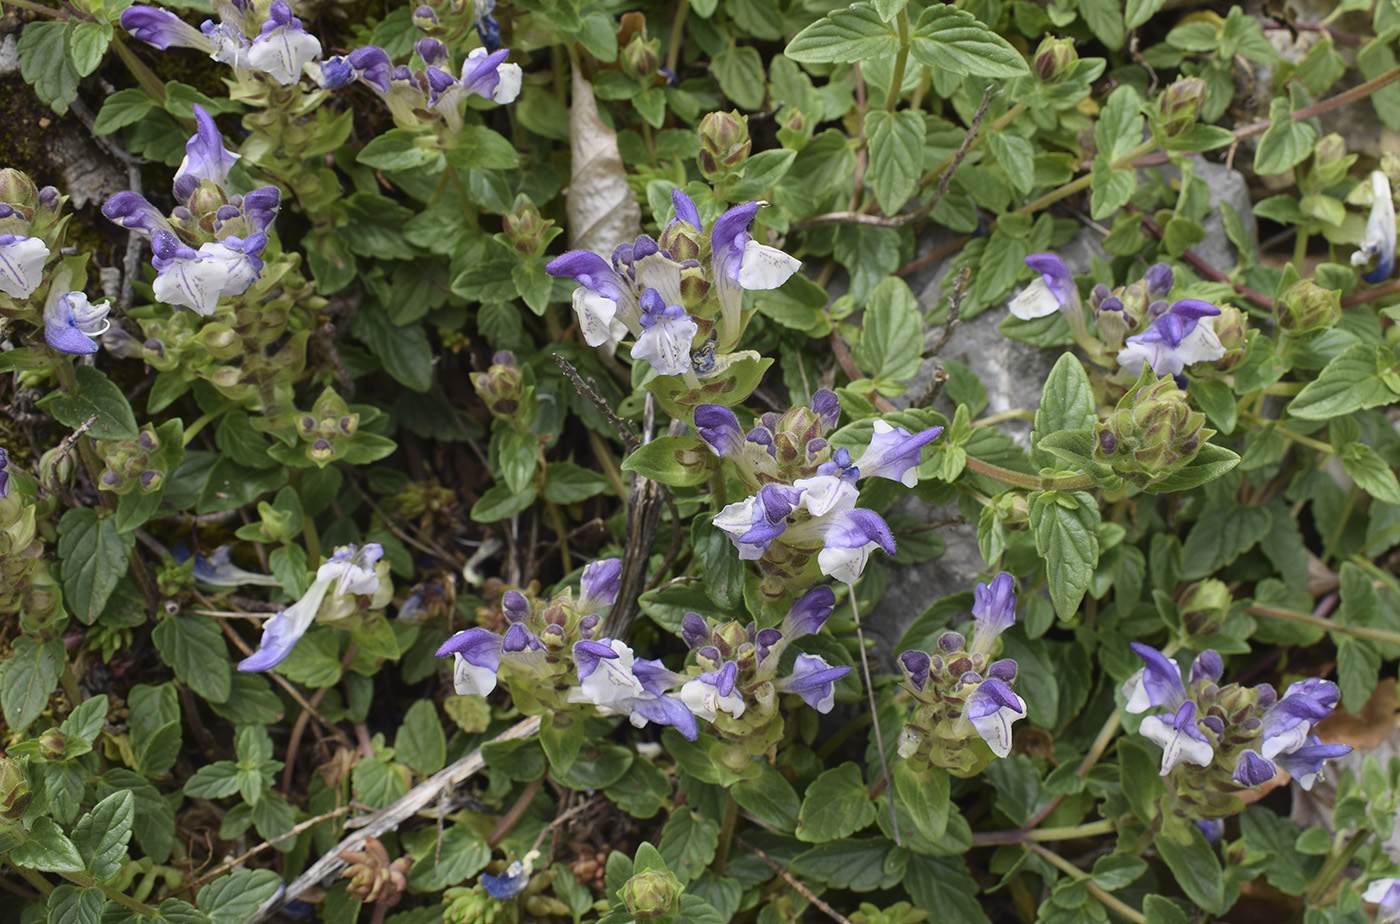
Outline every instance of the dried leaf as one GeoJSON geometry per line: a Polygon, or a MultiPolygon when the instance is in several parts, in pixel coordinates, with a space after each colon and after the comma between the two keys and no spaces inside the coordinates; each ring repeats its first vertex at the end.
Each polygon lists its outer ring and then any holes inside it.
{"type": "Polygon", "coordinates": [[[641,210],[627,181],[626,169],[618,149],[616,133],[600,119],[591,84],[574,67],[572,82],[572,105],[570,119],[570,139],[572,162],[571,184],[565,195],[571,248],[594,251],[608,258],[618,244],[632,240],[641,233],[641,210]]]}

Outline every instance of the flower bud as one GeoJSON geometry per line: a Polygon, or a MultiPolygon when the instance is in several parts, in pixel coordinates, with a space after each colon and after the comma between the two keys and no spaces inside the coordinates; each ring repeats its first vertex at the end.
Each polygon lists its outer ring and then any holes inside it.
{"type": "Polygon", "coordinates": [[[1340,292],[1320,287],[1313,279],[1304,279],[1292,285],[1275,303],[1276,319],[1280,328],[1290,337],[1301,342],[1307,342],[1336,325],[1341,319],[1340,292]]]}
{"type": "Polygon", "coordinates": [[[426,34],[432,36],[439,32],[440,21],[438,16],[431,6],[421,5],[412,12],[412,21],[415,27],[426,34]]]}
{"type": "Polygon", "coordinates": [[[751,143],[747,126],[747,117],[736,111],[726,113],[717,111],[708,114],[702,121],[699,128],[701,147],[697,160],[704,177],[712,180],[724,178],[744,163],[750,151],[751,143]]]}
{"type": "Polygon", "coordinates": [[[53,490],[58,486],[70,483],[75,471],[74,451],[70,450],[65,450],[61,447],[57,446],[48,450],[41,456],[39,467],[45,486],[53,490]]]}
{"type": "Polygon", "coordinates": [[[1061,82],[1073,71],[1078,61],[1073,39],[1046,37],[1036,51],[1034,59],[1034,69],[1042,83],[1053,84],[1061,82]]]}
{"type": "Polygon", "coordinates": [[[0,173],[0,201],[20,209],[32,210],[39,202],[39,190],[27,174],[13,168],[4,168],[0,173]]]}
{"type": "Polygon", "coordinates": [[[622,51],[620,59],[624,73],[635,78],[649,78],[654,75],[660,63],[660,39],[645,40],[641,33],[634,33],[630,41],[622,51]]]}
{"type": "Polygon", "coordinates": [[[1201,111],[1207,96],[1207,85],[1202,78],[1192,76],[1180,78],[1166,89],[1159,98],[1158,109],[1161,131],[1168,137],[1175,137],[1185,134],[1193,127],[1201,111]]]}
{"type": "Polygon", "coordinates": [[[10,821],[16,821],[23,817],[33,797],[27,778],[19,761],[12,757],[0,756],[0,817],[10,821]]]}
{"type": "Polygon", "coordinates": [[[558,232],[551,232],[555,225],[554,221],[542,218],[537,207],[532,202],[524,201],[517,205],[513,212],[504,216],[502,220],[505,235],[514,250],[524,258],[532,259],[541,255],[549,243],[558,232]]]}
{"type": "Polygon", "coordinates": [[[39,738],[39,753],[42,758],[52,761],[62,759],[65,755],[67,735],[57,728],[51,728],[42,733],[39,738]]]}
{"type": "Polygon", "coordinates": [[[1224,356],[1212,365],[1218,372],[1225,373],[1231,372],[1242,364],[1245,358],[1248,331],[1245,314],[1234,306],[1221,306],[1221,314],[1212,319],[1217,336],[1226,351],[1224,356]]]}
{"type": "Polygon", "coordinates": [[[622,887],[621,896],[630,914],[637,920],[654,920],[667,918],[678,913],[683,886],[677,877],[667,870],[644,869],[631,877],[622,887]]]}
{"type": "Polygon", "coordinates": [[[1106,421],[1095,425],[1094,459],[1111,465],[1115,473],[1141,487],[1158,480],[1188,464],[1197,454],[1201,444],[1213,431],[1204,430],[1205,414],[1191,410],[1184,392],[1177,388],[1173,378],[1165,377],[1126,394],[1106,421]]]}
{"type": "Polygon", "coordinates": [[[515,364],[514,356],[508,351],[498,351],[493,357],[493,363],[485,373],[479,373],[472,376],[473,387],[494,416],[509,420],[517,414],[527,396],[522,369],[515,364]]]}
{"type": "Polygon", "coordinates": [[[1219,631],[1227,616],[1232,602],[1232,597],[1226,584],[1219,580],[1211,579],[1197,582],[1187,587],[1178,600],[1178,604],[1183,626],[1188,633],[1195,635],[1208,635],[1219,631]]]}
{"type": "Polygon", "coordinates": [[[1318,191],[1335,186],[1345,180],[1350,167],[1358,159],[1356,155],[1348,155],[1345,141],[1340,134],[1332,133],[1317,141],[1314,151],[1312,167],[1307,179],[1310,190],[1318,191]]]}

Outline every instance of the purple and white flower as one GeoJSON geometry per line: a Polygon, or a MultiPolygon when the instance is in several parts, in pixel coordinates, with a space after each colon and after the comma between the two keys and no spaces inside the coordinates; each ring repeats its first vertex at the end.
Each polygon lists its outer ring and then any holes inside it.
{"type": "Polygon", "coordinates": [[[158,272],[152,289],[158,301],[169,305],[188,307],[204,317],[213,314],[221,297],[243,294],[260,275],[264,264],[259,255],[267,244],[266,233],[256,233],[243,238],[230,236],[221,241],[204,244],[197,250],[182,243],[171,232],[159,231],[152,238],[153,265],[158,272]]]}
{"type": "Polygon", "coordinates": [[[1371,179],[1373,203],[1359,248],[1350,258],[1354,266],[1365,266],[1373,258],[1377,258],[1377,264],[1374,270],[1363,275],[1364,280],[1373,284],[1387,281],[1394,272],[1397,241],[1396,214],[1389,179],[1380,171],[1373,171],[1371,179]]]}
{"type": "Polygon", "coordinates": [[[1177,661],[1169,658],[1149,646],[1139,643],[1131,643],[1130,647],[1147,665],[1130,677],[1123,685],[1122,692],[1127,701],[1124,710],[1131,714],[1140,714],[1152,708],[1164,706],[1176,710],[1185,699],[1186,694],[1177,661]]]}
{"type": "Polygon", "coordinates": [[[1166,312],[1157,317],[1143,333],[1127,338],[1125,347],[1117,355],[1118,363],[1135,376],[1140,374],[1145,363],[1158,376],[1181,374],[1185,366],[1200,362],[1213,362],[1223,357],[1226,352],[1212,324],[1201,319],[1220,315],[1220,309],[1206,302],[1194,299],[1182,299],[1172,304],[1166,312]]]}
{"type": "Polygon", "coordinates": [[[263,23],[258,36],[252,42],[246,57],[248,66],[267,74],[280,84],[285,86],[299,82],[304,66],[320,56],[322,48],[318,38],[306,32],[300,19],[292,15],[289,5],[283,0],[274,0],[269,8],[267,21],[263,23]]]}
{"type": "MultiPolygon", "coordinates": [[[[727,326],[737,332],[743,290],[772,290],[786,282],[801,266],[801,261],[776,248],[762,244],[753,238],[748,229],[758,211],[759,203],[751,202],[728,209],[716,222],[711,234],[713,282],[727,326]]],[[[677,215],[682,215],[678,206],[677,215]]]]}
{"type": "Polygon", "coordinates": [[[742,716],[746,708],[744,697],[736,690],[738,667],[733,661],[724,663],[720,670],[702,673],[682,686],[679,695],[685,706],[696,716],[712,723],[721,712],[736,719],[742,716]]]}
{"type": "Polygon", "coordinates": [[[311,626],[327,596],[375,596],[380,590],[380,580],[375,566],[383,554],[382,546],[376,543],[368,543],[361,547],[351,545],[336,549],[331,558],[321,565],[311,586],[295,604],[279,612],[265,623],[259,650],[239,663],[238,670],[246,672],[265,671],[281,663],[291,652],[292,648],[311,626]]]}
{"type": "Polygon", "coordinates": [[[220,189],[226,186],[230,168],[240,159],[240,155],[226,149],[221,135],[211,115],[202,107],[196,104],[193,108],[197,129],[186,145],[186,154],[176,172],[173,183],[174,198],[185,203],[198,189],[203,180],[207,180],[220,189]]]}
{"type": "Polygon", "coordinates": [[[1197,708],[1195,701],[1186,701],[1174,714],[1149,716],[1141,722],[1140,730],[1144,736],[1161,746],[1164,750],[1160,773],[1165,776],[1174,766],[1185,761],[1200,767],[1209,767],[1214,755],[1214,749],[1210,742],[1197,726],[1195,719],[1197,708]]]}
{"type": "Polygon", "coordinates": [[[211,58],[238,68],[246,68],[266,74],[283,86],[297,83],[304,66],[319,56],[322,49],[318,39],[306,32],[300,19],[294,16],[285,0],[276,0],[268,7],[268,18],[260,23],[247,19],[252,5],[238,2],[221,5],[219,23],[207,19],[198,30],[166,10],[138,5],[127,8],[120,17],[121,25],[134,37],[162,50],[175,46],[196,48],[209,54],[211,58]],[[256,28],[258,35],[250,42],[245,32],[256,28]]]}
{"type": "Polygon", "coordinates": [[[1063,261],[1053,253],[1033,254],[1025,259],[1025,264],[1041,275],[1032,281],[1007,305],[1011,314],[1021,320],[1032,320],[1051,315],[1060,310],[1076,313],[1081,311],[1081,300],[1071,272],[1063,261]]]}
{"type": "Polygon", "coordinates": [[[1397,924],[1400,920],[1400,878],[1387,878],[1372,881],[1362,895],[1364,901],[1379,904],[1373,924],[1397,924]]]}
{"type": "Polygon", "coordinates": [[[570,690],[570,702],[592,703],[602,715],[626,716],[634,727],[642,728],[650,722],[674,727],[689,740],[696,740],[698,732],[694,717],[682,700],[665,692],[686,680],[684,676],[670,671],[658,660],[636,659],[632,649],[619,639],[606,639],[577,641],[573,651],[580,687],[570,690]]]}
{"type": "Polygon", "coordinates": [[[1014,579],[1008,572],[1000,572],[988,583],[980,583],[975,587],[973,613],[975,624],[969,651],[984,654],[990,654],[997,638],[1015,623],[1016,600],[1014,579]]]}
{"type": "Polygon", "coordinates": [[[821,656],[805,654],[797,655],[791,674],[776,683],[775,687],[779,692],[797,694],[811,707],[823,714],[829,713],[833,707],[835,698],[835,683],[851,671],[849,666],[831,667],[821,656]]]}
{"type": "Polygon", "coordinates": [[[0,500],[9,496],[9,488],[10,474],[8,471],[8,460],[6,451],[0,447],[0,500]]]}
{"type": "MultiPolygon", "coordinates": [[[[217,587],[232,587],[245,585],[280,586],[278,579],[271,575],[248,571],[232,563],[231,559],[232,545],[225,544],[217,547],[207,557],[195,555],[192,576],[199,583],[217,587]]],[[[177,560],[181,560],[181,549],[177,546],[176,553],[177,560]]],[[[184,549],[183,554],[188,555],[188,549],[184,549]]]]}
{"type": "Polygon", "coordinates": [[[473,628],[455,634],[437,650],[436,657],[454,656],[454,689],[458,695],[486,695],[496,688],[501,658],[502,636],[483,628],[473,628]]]}
{"type": "Polygon", "coordinates": [[[27,299],[43,281],[43,267],[50,254],[48,247],[40,238],[11,234],[0,234],[0,291],[14,299],[27,299]]]}
{"type": "Polygon", "coordinates": [[[104,301],[92,306],[85,293],[72,291],[58,294],[51,291],[44,312],[44,337],[52,348],[61,352],[77,355],[89,354],[97,351],[98,345],[94,339],[107,331],[110,326],[107,316],[111,308],[110,301],[104,301]]]}
{"type": "Polygon", "coordinates": [[[633,357],[647,361],[662,375],[681,375],[691,369],[691,345],[699,327],[682,306],[674,304],[668,306],[655,289],[649,288],[642,295],[640,301],[641,312],[640,323],[642,331],[631,351],[633,357]]]}
{"type": "Polygon", "coordinates": [[[1024,700],[1016,694],[1003,682],[995,677],[990,676],[981,680],[966,701],[966,717],[995,755],[1004,759],[1010,752],[1012,741],[1012,723],[1026,716],[1026,705],[1024,700]]]}

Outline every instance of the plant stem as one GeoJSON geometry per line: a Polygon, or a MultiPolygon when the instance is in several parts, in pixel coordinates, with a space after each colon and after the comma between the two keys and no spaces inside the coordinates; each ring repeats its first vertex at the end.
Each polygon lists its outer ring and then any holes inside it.
{"type": "MultiPolygon", "coordinates": [[[[1072,195],[1090,186],[1092,182],[1092,171],[1015,210],[1015,214],[1031,214],[1072,195]]],[[[1110,163],[1112,170],[1130,166],[1133,160],[1156,149],[1157,145],[1156,140],[1147,140],[1110,163]]]]}
{"type": "Polygon", "coordinates": [[[107,898],[135,913],[154,920],[160,920],[159,912],[150,906],[133,898],[85,873],[79,872],[61,872],[60,875],[71,882],[84,888],[91,888],[100,890],[107,898]]]}
{"type": "Polygon", "coordinates": [[[734,838],[739,806],[731,795],[727,795],[725,808],[715,854],[711,869],[717,874],[722,874],[726,867],[731,844],[734,838]]]}
{"type": "Polygon", "coordinates": [[[1318,876],[1305,894],[1304,899],[1305,907],[1316,907],[1330,890],[1337,877],[1343,872],[1356,852],[1370,836],[1370,832],[1364,828],[1356,831],[1341,850],[1331,855],[1318,876]]]}
{"type": "Polygon", "coordinates": [[[1289,440],[1323,453],[1327,455],[1336,455],[1336,451],[1331,445],[1295,432],[1273,420],[1261,417],[1251,412],[1246,412],[1241,416],[1262,428],[1268,424],[1274,424],[1274,431],[1289,440]]]}
{"type": "Polygon", "coordinates": [[[1314,627],[1329,632],[1335,632],[1385,643],[1400,645],[1400,632],[1364,626],[1353,626],[1322,617],[1276,607],[1256,605],[1247,608],[1246,612],[1252,615],[1278,619],[1314,627]]]}
{"type": "Polygon", "coordinates": [[[162,107],[167,99],[164,85],[150,69],[126,44],[124,39],[119,35],[114,38],[109,47],[114,50],[137,81],[153,98],[162,107]]]}
{"type": "Polygon", "coordinates": [[[8,6],[61,20],[70,18],[66,11],[53,9],[27,0],[5,0],[0,6],[8,6]]]}
{"type": "Polygon", "coordinates": [[[901,91],[910,47],[908,18],[905,10],[901,8],[896,18],[896,22],[900,43],[899,50],[895,59],[893,75],[886,100],[885,109],[892,112],[897,108],[901,95],[901,91]]]}
{"type": "Polygon", "coordinates": [[[874,693],[868,657],[854,584],[848,582],[847,587],[862,665],[864,682],[867,692],[873,733],[882,769],[883,778],[888,794],[891,828],[896,846],[902,846],[891,775],[886,759],[882,733],[879,725],[877,704],[874,693]]]}
{"type": "Polygon", "coordinates": [[[1035,415],[1033,411],[1022,408],[1016,408],[973,421],[970,427],[975,428],[992,425],[1006,421],[1020,419],[1033,421],[1035,415]]]}
{"type": "Polygon", "coordinates": [[[672,24],[672,29],[666,57],[666,67],[671,73],[675,74],[683,44],[684,28],[689,9],[689,0],[680,0],[672,24]]]}
{"type": "Polygon", "coordinates": [[[966,462],[966,468],[975,472],[1015,486],[1037,491],[1059,490],[1064,491],[1088,489],[1094,486],[1093,479],[1087,475],[1076,475],[1057,478],[1046,478],[1036,475],[1030,475],[1007,469],[968,455],[966,462]]]}
{"type": "Polygon", "coordinates": [[[1025,846],[1076,880],[1082,880],[1087,890],[1104,905],[1136,924],[1146,924],[1145,916],[1112,895],[1088,878],[1087,874],[1071,863],[1053,852],[1036,844],[1032,843],[1025,846]]]}
{"type": "Polygon", "coordinates": [[[1038,829],[983,832],[975,833],[972,842],[974,847],[1007,844],[1069,840],[1116,832],[1116,821],[1110,818],[1073,826],[1038,829]]]}
{"type": "Polygon", "coordinates": [[[196,435],[209,423],[218,416],[220,412],[210,412],[202,415],[194,420],[184,432],[182,439],[182,445],[188,447],[196,435]]]}

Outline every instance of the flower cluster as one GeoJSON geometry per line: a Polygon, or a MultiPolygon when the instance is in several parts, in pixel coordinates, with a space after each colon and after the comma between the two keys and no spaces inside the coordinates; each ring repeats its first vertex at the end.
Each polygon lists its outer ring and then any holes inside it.
{"type": "Polygon", "coordinates": [[[197,30],[167,10],[139,5],[128,7],[120,17],[121,26],[138,39],[162,50],[174,46],[195,48],[206,52],[213,60],[267,75],[280,85],[287,86],[298,82],[305,66],[322,54],[320,41],[305,30],[300,19],[294,16],[286,0],[275,0],[266,7],[254,0],[221,0],[214,5],[221,21],[205,20],[197,30]]]}
{"type": "MultiPolygon", "coordinates": [[[[714,454],[730,462],[752,496],[724,507],[714,518],[714,525],[728,534],[744,560],[758,560],[762,569],[781,584],[812,584],[802,573],[814,554],[821,574],[849,583],[859,578],[871,551],[876,548],[895,554],[894,536],[880,514],[856,506],[859,478],[882,477],[915,487],[921,450],[943,431],[935,426],[915,434],[877,419],[870,442],[855,462],[845,447],[833,450],[825,435],[839,420],[840,404],[835,392],[824,389],[812,396],[810,407],[763,415],[746,435],[733,411],[718,405],[699,405],[695,411],[696,429],[714,454]]],[[[781,587],[765,589],[771,595],[782,595],[781,587]]]]}
{"type": "Polygon", "coordinates": [[[638,659],[624,642],[602,636],[604,618],[614,603],[621,586],[621,560],[613,558],[594,561],[583,570],[577,601],[568,589],[548,601],[533,600],[517,590],[506,591],[501,605],[509,626],[503,634],[479,627],[457,633],[439,648],[437,657],[454,656],[454,689],[462,695],[491,693],[499,682],[507,683],[516,707],[527,714],[553,713],[556,717],[592,705],[603,715],[625,715],[639,728],[650,722],[673,726],[692,739],[696,736],[695,721],[679,700],[665,692],[686,679],[665,669],[659,661],[638,659]]]}
{"type": "Polygon", "coordinates": [[[787,281],[800,266],[799,260],[754,239],[748,231],[760,205],[755,201],[733,207],[718,217],[707,239],[696,204],[679,189],[671,191],[675,215],[657,240],[645,235],[615,248],[610,262],[590,251],[570,251],[550,262],[546,268],[551,275],[571,278],[581,286],[573,294],[573,305],[584,339],[591,347],[619,341],[630,334],[636,338],[631,354],[650,363],[661,375],[683,375],[692,388],[715,371],[715,350],[727,352],[735,347],[742,329],[742,292],[775,288],[787,281]]]}
{"type": "Polygon", "coordinates": [[[1206,318],[1220,316],[1219,308],[1198,299],[1180,299],[1167,308],[1164,302],[1154,303],[1153,310],[1160,304],[1163,309],[1159,313],[1149,309],[1149,325],[1144,332],[1127,338],[1125,348],[1117,354],[1118,363],[1136,377],[1146,364],[1158,376],[1170,375],[1180,378],[1185,367],[1199,362],[1208,363],[1221,359],[1226,351],[1210,322],[1202,322],[1206,318]]]}
{"type": "Polygon", "coordinates": [[[1366,266],[1374,257],[1378,262],[1373,270],[1362,275],[1365,281],[1375,284],[1388,280],[1394,272],[1397,241],[1396,215],[1390,182],[1385,173],[1375,170],[1371,175],[1373,203],[1359,248],[1350,258],[1354,266],[1366,266]]]}
{"type": "Polygon", "coordinates": [[[970,642],[963,633],[948,631],[939,638],[935,652],[907,651],[898,656],[906,687],[919,704],[899,737],[899,753],[917,771],[940,766],[963,776],[979,771],[993,755],[1006,758],[1012,745],[1012,723],[1026,716],[1026,702],[1011,690],[1018,668],[1014,659],[991,660],[998,637],[1015,622],[1016,599],[1013,576],[1002,571],[989,583],[977,584],[974,593],[974,624],[970,642]],[[978,741],[986,743],[986,749],[971,746],[978,741]]]}
{"type": "Polygon", "coordinates": [[[818,586],[797,599],[779,628],[763,629],[733,621],[718,625],[692,612],[682,622],[682,639],[694,650],[701,674],[686,681],[678,694],[688,710],[711,724],[718,735],[732,745],[720,755],[727,768],[738,773],[781,738],[784,726],[776,702],[779,694],[794,694],[823,714],[833,709],[836,683],[852,669],[847,666],[832,666],[818,655],[798,653],[785,677],[778,678],[783,651],[795,640],[818,632],[835,607],[835,594],[829,586],[818,586]]]}
{"type": "Polygon", "coordinates": [[[240,156],[226,149],[213,119],[200,105],[193,106],[198,130],[187,142],[186,155],[175,175],[173,193],[179,204],[168,217],[139,194],[124,191],[108,199],[101,210],[108,219],[150,237],[156,278],[153,286],[156,298],[167,305],[188,307],[204,317],[214,313],[221,297],[243,294],[259,276],[264,265],[260,255],[268,243],[267,231],[277,212],[281,196],[276,186],[261,187],[241,196],[226,193],[229,170],[240,156]]]}
{"type": "Polygon", "coordinates": [[[290,654],[293,647],[315,621],[330,624],[345,621],[363,609],[378,609],[387,604],[392,594],[392,587],[387,579],[388,563],[381,561],[384,549],[376,542],[359,547],[352,545],[337,548],[329,559],[321,565],[311,586],[295,604],[280,611],[265,623],[258,651],[239,663],[238,670],[248,672],[265,671],[278,665],[290,654]]]}
{"type": "Polygon", "coordinates": [[[1334,710],[1340,696],[1336,684],[1318,677],[1292,684],[1280,698],[1269,683],[1249,688],[1237,684],[1219,685],[1223,664],[1218,652],[1205,650],[1194,661],[1185,684],[1177,661],[1146,645],[1134,642],[1130,647],[1146,664],[1123,685],[1126,712],[1138,714],[1162,707],[1167,712],[1143,718],[1140,732],[1163,748],[1161,772],[1173,787],[1179,813],[1201,819],[1221,818],[1240,811],[1239,790],[1263,785],[1283,769],[1308,790],[1321,772],[1325,761],[1349,753],[1349,745],[1323,744],[1311,729],[1334,710]]]}
{"type": "Polygon", "coordinates": [[[427,68],[417,72],[404,65],[394,66],[388,54],[378,46],[364,46],[345,55],[330,58],[321,64],[320,83],[328,89],[338,89],[358,81],[371,88],[385,102],[398,127],[410,130],[423,127],[423,113],[439,118],[450,133],[459,132],[463,125],[463,104],[468,96],[475,95],[502,104],[513,102],[521,90],[522,72],[518,65],[507,62],[510,50],[477,48],[468,53],[457,77],[451,71],[451,56],[447,45],[437,38],[422,38],[413,47],[427,68]]]}

